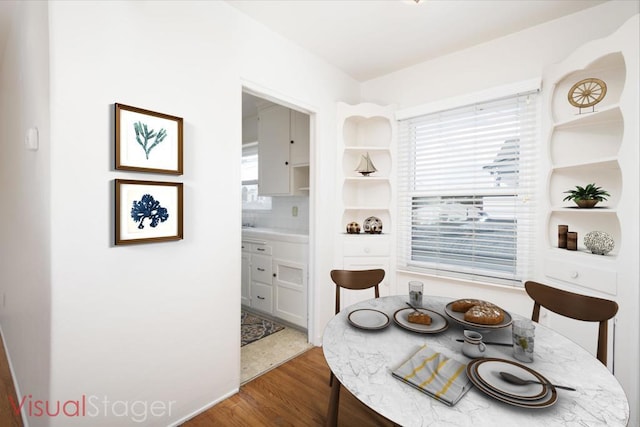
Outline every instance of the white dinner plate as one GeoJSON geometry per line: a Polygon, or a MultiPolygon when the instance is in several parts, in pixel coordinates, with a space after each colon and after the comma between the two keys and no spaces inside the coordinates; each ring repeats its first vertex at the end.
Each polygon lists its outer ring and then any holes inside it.
{"type": "MultiPolygon", "coordinates": [[[[483,381],[480,380],[477,374],[476,365],[486,359],[473,359],[467,366],[467,375],[470,380],[480,391],[493,398],[502,402],[518,407],[534,409],[546,408],[553,405],[557,400],[557,392],[555,388],[551,386],[549,386],[546,394],[540,398],[535,400],[528,400],[515,398],[495,391],[485,385],[483,381]]],[[[541,375],[539,376],[546,381],[541,375]]]]}
{"type": "Polygon", "coordinates": [[[537,384],[518,385],[507,382],[498,373],[504,371],[526,380],[543,381],[531,371],[531,370],[517,363],[507,360],[486,359],[480,361],[474,365],[475,372],[480,381],[493,390],[502,394],[512,397],[525,400],[534,400],[539,399],[546,395],[549,387],[547,385],[537,384]]]}
{"type": "Polygon", "coordinates": [[[431,325],[426,325],[408,322],[408,315],[415,310],[412,308],[404,308],[396,311],[393,317],[395,322],[401,327],[411,331],[427,334],[432,334],[441,332],[447,329],[449,325],[447,319],[443,316],[436,312],[428,309],[418,308],[419,311],[427,314],[431,317],[432,321],[431,325]]]}
{"type": "Polygon", "coordinates": [[[498,324],[493,325],[481,324],[467,321],[463,318],[465,313],[461,312],[457,312],[453,311],[451,307],[454,301],[453,301],[445,306],[445,312],[451,319],[460,324],[471,329],[488,331],[491,330],[500,329],[511,325],[512,321],[512,317],[507,311],[503,310],[504,314],[504,320],[498,324]]]}
{"type": "Polygon", "coordinates": [[[377,310],[369,309],[358,309],[349,313],[348,320],[352,325],[361,329],[372,330],[377,330],[382,329],[388,326],[390,322],[389,317],[384,313],[377,310]]]}

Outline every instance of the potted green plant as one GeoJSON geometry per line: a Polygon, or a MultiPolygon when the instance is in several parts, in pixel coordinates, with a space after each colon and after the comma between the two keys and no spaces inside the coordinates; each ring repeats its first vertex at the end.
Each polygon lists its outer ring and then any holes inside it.
{"type": "Polygon", "coordinates": [[[565,201],[572,200],[581,208],[592,208],[599,202],[607,200],[610,195],[607,191],[598,186],[594,183],[592,183],[585,186],[586,187],[577,186],[572,190],[564,191],[569,194],[562,200],[565,201]]]}

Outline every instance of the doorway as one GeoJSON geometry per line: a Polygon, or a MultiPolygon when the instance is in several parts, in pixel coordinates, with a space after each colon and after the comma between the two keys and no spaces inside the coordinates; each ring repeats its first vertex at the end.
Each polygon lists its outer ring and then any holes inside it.
{"type": "Polygon", "coordinates": [[[242,288],[241,309],[245,313],[285,327],[281,330],[241,347],[241,385],[307,350],[312,346],[309,342],[309,262],[310,196],[312,190],[310,184],[310,115],[291,105],[249,90],[242,90],[242,226],[243,245],[242,260],[242,288]]]}

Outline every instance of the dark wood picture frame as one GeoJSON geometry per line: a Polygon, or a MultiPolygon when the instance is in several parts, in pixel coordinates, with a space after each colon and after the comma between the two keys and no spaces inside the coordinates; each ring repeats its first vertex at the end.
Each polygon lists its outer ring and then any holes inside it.
{"type": "Polygon", "coordinates": [[[183,175],[183,119],[178,117],[117,103],[115,107],[115,170],[122,170],[183,175]]]}
{"type": "Polygon", "coordinates": [[[179,240],[183,239],[183,183],[115,179],[115,245],[158,242],[179,240]]]}

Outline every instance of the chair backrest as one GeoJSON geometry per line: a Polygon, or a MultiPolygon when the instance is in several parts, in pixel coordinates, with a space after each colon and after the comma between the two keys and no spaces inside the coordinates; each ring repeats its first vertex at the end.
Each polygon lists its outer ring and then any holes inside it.
{"type": "Polygon", "coordinates": [[[607,321],[615,316],[618,310],[618,304],[613,301],[569,292],[531,281],[525,282],[525,288],[528,294],[534,301],[534,306],[532,314],[532,320],[538,322],[539,320],[541,306],[551,311],[566,317],[578,320],[592,322],[599,322],[599,326],[597,350],[597,357],[605,366],[607,362],[607,321]]]}
{"type": "Polygon", "coordinates": [[[368,270],[332,270],[330,274],[331,278],[336,285],[335,308],[335,315],[340,311],[340,288],[344,288],[354,290],[360,290],[374,288],[375,292],[375,298],[379,298],[379,285],[385,277],[385,271],[382,269],[372,269],[368,270]]]}

